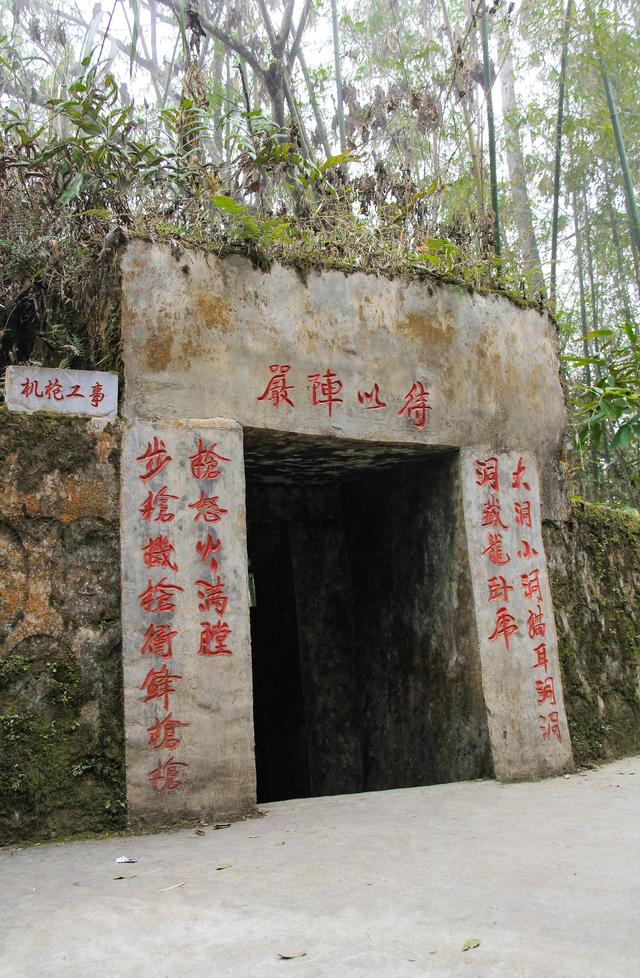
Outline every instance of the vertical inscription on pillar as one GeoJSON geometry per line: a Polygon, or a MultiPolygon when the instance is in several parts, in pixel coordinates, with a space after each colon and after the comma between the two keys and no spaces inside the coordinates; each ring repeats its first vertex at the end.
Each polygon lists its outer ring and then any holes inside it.
{"type": "Polygon", "coordinates": [[[573,763],[562,693],[554,617],[542,539],[538,476],[534,458],[522,453],[503,454],[482,450],[462,454],[465,519],[481,654],[483,684],[496,776],[504,778],[524,777],[567,770],[573,763]]]}
{"type": "Polygon", "coordinates": [[[255,802],[243,466],[241,429],[233,422],[222,420],[131,425],[125,437],[122,464],[123,639],[128,803],[132,815],[212,814],[245,809],[255,802]]]}

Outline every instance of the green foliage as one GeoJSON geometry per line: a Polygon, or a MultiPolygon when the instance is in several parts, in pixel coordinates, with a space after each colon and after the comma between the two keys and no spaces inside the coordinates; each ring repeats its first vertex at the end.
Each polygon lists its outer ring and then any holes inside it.
{"type": "Polygon", "coordinates": [[[165,143],[143,139],[132,106],[118,106],[118,88],[112,74],[101,72],[85,58],[81,73],[62,95],[48,102],[49,124],[37,125],[11,107],[0,111],[0,139],[4,162],[0,183],[4,206],[0,216],[0,279],[4,310],[2,344],[5,363],[29,359],[59,365],[118,367],[117,251],[130,233],[190,243],[218,251],[241,249],[263,264],[278,260],[306,268],[316,265],[386,273],[431,274],[484,290],[502,290],[521,302],[527,293],[515,269],[492,261],[486,233],[459,220],[434,224],[429,217],[430,199],[441,189],[435,180],[424,190],[408,179],[378,166],[375,175],[346,180],[346,168],[359,162],[352,150],[315,162],[303,154],[293,131],[254,111],[241,113],[227,139],[231,162],[217,166],[203,159],[202,144],[210,130],[206,110],[191,97],[161,112],[165,143]]]}
{"type": "Polygon", "coordinates": [[[576,441],[580,449],[590,446],[599,451],[605,449],[619,453],[624,460],[632,483],[640,486],[640,460],[638,450],[640,439],[640,345],[634,324],[624,323],[620,331],[608,329],[593,331],[584,338],[598,343],[598,352],[590,356],[567,355],[563,359],[577,369],[589,367],[595,378],[591,384],[576,384],[577,397],[575,403],[577,424],[576,441]]]}

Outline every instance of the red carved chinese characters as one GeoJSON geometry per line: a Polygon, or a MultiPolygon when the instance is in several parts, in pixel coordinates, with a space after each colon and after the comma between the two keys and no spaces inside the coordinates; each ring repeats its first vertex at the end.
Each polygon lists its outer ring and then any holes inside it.
{"type": "Polygon", "coordinates": [[[405,416],[415,428],[422,430],[426,427],[429,414],[431,407],[428,402],[430,396],[423,383],[419,381],[415,381],[410,389],[405,396],[405,403],[398,413],[399,416],[405,416]]]}
{"type": "Polygon", "coordinates": [[[155,522],[168,523],[174,520],[176,514],[169,511],[169,501],[178,499],[178,497],[169,493],[166,485],[155,493],[150,489],[139,511],[143,519],[148,522],[155,522]]]}
{"type": "Polygon", "coordinates": [[[188,508],[195,510],[194,522],[198,522],[201,518],[205,523],[217,523],[228,511],[220,507],[218,501],[218,497],[207,497],[202,489],[199,498],[196,502],[189,504],[188,508]]]}
{"type": "Polygon", "coordinates": [[[157,750],[164,749],[174,750],[180,746],[181,740],[176,736],[176,732],[179,728],[190,726],[190,723],[174,720],[171,712],[161,720],[157,719],[151,727],[147,728],[149,747],[157,750]]]}
{"type": "Polygon", "coordinates": [[[220,551],[221,543],[221,539],[216,539],[215,544],[209,532],[205,540],[200,540],[196,542],[195,547],[197,553],[203,563],[206,563],[211,555],[210,566],[213,573],[217,572],[219,568],[219,564],[214,555],[220,551]]]}
{"type": "Polygon", "coordinates": [[[153,538],[149,538],[143,548],[143,558],[145,565],[149,568],[159,567],[162,568],[168,568],[177,573],[178,567],[172,558],[175,551],[173,546],[170,542],[168,537],[159,535],[153,538]]]}
{"type": "Polygon", "coordinates": [[[358,391],[358,403],[361,405],[366,405],[366,410],[379,410],[387,407],[386,402],[383,402],[380,398],[380,389],[378,383],[374,383],[371,392],[362,391],[358,391]]]}
{"type": "Polygon", "coordinates": [[[179,771],[177,769],[187,767],[187,763],[175,761],[172,755],[164,764],[160,759],[157,766],[148,775],[148,779],[154,791],[158,794],[163,794],[169,791],[177,789],[181,783],[177,780],[179,771]]]}
{"type": "Polygon", "coordinates": [[[557,711],[553,711],[546,716],[540,714],[539,719],[540,727],[544,740],[550,740],[552,736],[555,736],[558,741],[562,741],[559,722],[559,715],[557,711]]]}
{"type": "Polygon", "coordinates": [[[55,379],[48,382],[45,388],[44,395],[45,397],[59,401],[64,400],[64,395],[62,387],[57,377],[55,379]]]}
{"type": "Polygon", "coordinates": [[[319,373],[308,375],[308,379],[312,382],[311,387],[311,398],[313,406],[326,405],[328,412],[328,416],[331,417],[334,404],[343,403],[343,399],[338,396],[343,389],[343,385],[334,372],[328,368],[323,375],[319,373]]]}
{"type": "MultiPolygon", "coordinates": [[[[177,578],[179,569],[172,524],[176,520],[179,497],[165,484],[156,490],[148,489],[138,509],[142,522],[162,524],[162,532],[144,536],[140,554],[143,565],[151,571],[159,569],[163,574],[158,578],[149,577],[145,588],[138,596],[139,608],[148,615],[173,615],[176,610],[176,596],[185,591],[177,578]]],[[[166,660],[172,660],[175,645],[180,639],[178,628],[172,623],[151,621],[144,632],[139,648],[140,655],[162,660],[162,664],[149,669],[140,685],[143,704],[156,704],[164,713],[156,716],[147,728],[148,748],[155,752],[179,750],[182,745],[181,730],[191,725],[168,712],[170,699],[178,693],[182,674],[171,672],[166,660]]],[[[162,436],[154,435],[147,441],[146,448],[135,458],[141,469],[137,477],[144,484],[162,472],[162,479],[171,478],[173,455],[162,436]]],[[[173,755],[165,760],[158,760],[157,764],[147,775],[151,787],[158,795],[178,789],[181,785],[180,773],[188,768],[187,762],[177,761],[173,755]]],[[[198,473],[200,478],[214,478],[221,457],[215,455],[215,444],[209,450],[199,438],[197,452],[190,460],[193,474],[198,473]]],[[[102,395],[101,389],[92,391],[95,401],[102,395]]]]}
{"type": "Polygon", "coordinates": [[[294,385],[287,385],[287,374],[291,369],[291,365],[287,364],[273,364],[268,367],[272,375],[263,393],[257,397],[257,401],[266,401],[270,400],[274,408],[278,409],[283,402],[293,408],[295,405],[289,396],[288,392],[294,389],[294,385]]]}
{"type": "Polygon", "coordinates": [[[488,531],[484,548],[479,548],[488,565],[501,566],[501,573],[487,574],[485,600],[497,608],[494,624],[487,627],[486,635],[488,642],[503,643],[507,652],[527,655],[527,668],[531,670],[531,703],[538,716],[543,741],[561,741],[561,722],[558,710],[542,715],[540,707],[557,707],[558,692],[550,664],[549,625],[545,617],[544,566],[539,566],[539,552],[535,545],[539,529],[535,524],[538,507],[536,499],[531,495],[533,480],[523,457],[517,457],[517,464],[503,469],[503,457],[473,458],[473,472],[479,498],[477,525],[488,531]],[[524,567],[517,565],[518,575],[510,565],[513,549],[519,561],[526,562],[524,567]],[[518,539],[521,534],[529,539],[518,539]]]}
{"type": "Polygon", "coordinates": [[[174,598],[174,592],[183,592],[184,588],[173,584],[167,583],[166,575],[158,582],[154,584],[150,579],[148,582],[148,586],[139,596],[140,607],[147,612],[173,612],[175,609],[174,598]]]}
{"type": "Polygon", "coordinates": [[[232,652],[227,647],[226,642],[231,630],[229,626],[224,622],[219,620],[214,624],[206,622],[201,622],[202,631],[200,638],[200,643],[198,651],[198,655],[207,657],[220,656],[231,656],[232,652]]]}
{"type": "Polygon", "coordinates": [[[152,623],[148,627],[143,637],[143,643],[140,650],[141,654],[156,655],[164,659],[172,657],[172,640],[178,633],[167,624],[157,625],[152,623]]]}
{"type": "Polygon", "coordinates": [[[508,592],[512,591],[513,587],[507,583],[504,577],[500,576],[495,576],[488,580],[488,601],[500,601],[508,604],[508,592]]]}
{"type": "Polygon", "coordinates": [[[501,534],[489,534],[488,539],[488,543],[484,550],[480,551],[482,555],[487,555],[489,560],[492,564],[500,566],[510,562],[510,557],[503,552],[503,543],[501,534]]]}
{"type": "Polygon", "coordinates": [[[198,589],[197,594],[199,600],[198,608],[202,613],[213,608],[218,616],[223,616],[225,612],[228,602],[228,598],[224,593],[224,586],[218,576],[215,584],[200,579],[196,583],[198,589]]]}
{"type": "Polygon", "coordinates": [[[522,457],[520,457],[516,469],[512,475],[512,488],[516,490],[523,488],[529,491],[530,489],[530,483],[523,481],[526,470],[526,466],[524,465],[522,457]]]}
{"type": "Polygon", "coordinates": [[[537,658],[533,665],[533,668],[542,668],[546,673],[548,670],[548,661],[546,649],[546,645],[543,642],[532,650],[537,658]]]}
{"type": "Polygon", "coordinates": [[[144,453],[137,457],[137,461],[144,463],[145,472],[138,477],[142,480],[145,481],[153,477],[172,461],[172,456],[167,452],[165,442],[154,436],[153,443],[149,442],[144,453]]]}
{"type": "Polygon", "coordinates": [[[539,706],[548,701],[554,707],[556,703],[553,677],[549,677],[543,680],[536,680],[535,685],[536,693],[538,698],[537,702],[539,706]]]}
{"type": "Polygon", "coordinates": [[[91,403],[94,408],[96,408],[104,401],[105,397],[103,390],[102,383],[96,382],[91,389],[91,403]]]}
{"type": "Polygon", "coordinates": [[[524,540],[520,542],[521,548],[517,550],[517,555],[519,558],[529,560],[537,556],[538,556],[538,551],[533,548],[529,542],[524,540]]]}
{"type": "Polygon", "coordinates": [[[31,381],[28,377],[22,383],[21,395],[27,398],[34,396],[38,398],[44,398],[44,392],[39,392],[39,384],[38,380],[31,381]]]}
{"type": "Polygon", "coordinates": [[[499,484],[498,461],[496,457],[491,457],[485,460],[475,460],[476,485],[480,487],[488,486],[497,493],[499,490],[499,484]]]}
{"type": "Polygon", "coordinates": [[[219,478],[221,472],[219,466],[220,461],[230,462],[230,459],[215,453],[216,444],[214,443],[207,448],[205,447],[202,439],[198,437],[198,446],[194,455],[190,457],[191,469],[192,474],[195,479],[211,481],[219,478]]]}
{"type": "Polygon", "coordinates": [[[497,496],[493,495],[484,503],[482,519],[482,527],[493,527],[505,530],[509,528],[501,521],[501,505],[497,496]]]}
{"type": "Polygon", "coordinates": [[[501,636],[504,640],[506,650],[509,651],[509,643],[510,637],[518,632],[518,626],[514,616],[509,613],[506,607],[500,607],[497,613],[495,627],[493,633],[487,637],[492,641],[497,641],[501,636]]]}
{"type": "Polygon", "coordinates": [[[92,386],[90,395],[83,393],[81,384],[72,384],[66,392],[58,376],[54,376],[42,383],[43,390],[40,381],[27,378],[21,382],[21,396],[28,399],[34,397],[38,399],[46,399],[50,401],[60,402],[71,399],[84,399],[89,396],[92,407],[97,408],[105,399],[104,389],[101,383],[97,382],[92,386]]]}
{"type": "Polygon", "coordinates": [[[538,636],[544,637],[546,630],[546,625],[540,603],[537,612],[530,609],[528,616],[527,625],[529,637],[533,639],[538,636]]]}
{"type": "Polygon", "coordinates": [[[542,596],[539,578],[539,569],[536,569],[527,574],[525,573],[520,575],[522,588],[524,596],[528,601],[536,597],[542,600],[542,596]]]}
{"type": "MultiPolygon", "coordinates": [[[[305,374],[310,383],[311,407],[325,407],[330,419],[337,406],[345,402],[345,386],[337,374],[330,368],[305,374]]],[[[291,364],[272,363],[267,367],[271,375],[266,386],[256,398],[258,402],[269,403],[277,410],[284,404],[289,409],[295,409],[295,404],[291,393],[296,387],[291,381],[293,368],[291,364]]],[[[432,407],[430,401],[431,395],[422,381],[416,380],[404,396],[404,402],[397,412],[397,416],[406,418],[414,427],[420,430],[427,428],[432,407]]],[[[382,411],[388,408],[389,398],[382,397],[382,384],[376,380],[369,387],[348,392],[351,398],[367,411],[382,411]]]]}
{"type": "Polygon", "coordinates": [[[145,704],[155,700],[162,700],[164,708],[167,711],[169,702],[169,696],[177,691],[176,690],[173,683],[182,679],[181,675],[170,673],[165,662],[160,669],[151,668],[140,687],[140,689],[146,692],[146,697],[144,700],[145,704]]]}
{"type": "Polygon", "coordinates": [[[531,520],[531,513],[530,502],[527,501],[522,503],[516,502],[515,505],[515,519],[517,525],[524,526],[531,528],[532,525],[531,520]]]}

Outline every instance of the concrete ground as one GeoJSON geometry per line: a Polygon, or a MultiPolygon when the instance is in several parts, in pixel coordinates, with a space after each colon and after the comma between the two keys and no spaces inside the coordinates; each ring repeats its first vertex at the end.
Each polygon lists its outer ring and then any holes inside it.
{"type": "Polygon", "coordinates": [[[55,844],[0,852],[0,975],[4,978],[311,978],[397,978],[461,976],[484,978],[612,978],[640,975],[640,758],[631,758],[582,774],[535,783],[504,785],[486,781],[263,805],[266,817],[213,829],[112,840],[55,844]],[[134,866],[115,865],[120,853],[138,859],[134,866]],[[463,944],[474,938],[480,945],[463,952],[463,944]],[[279,954],[306,954],[286,960],[279,954]]]}

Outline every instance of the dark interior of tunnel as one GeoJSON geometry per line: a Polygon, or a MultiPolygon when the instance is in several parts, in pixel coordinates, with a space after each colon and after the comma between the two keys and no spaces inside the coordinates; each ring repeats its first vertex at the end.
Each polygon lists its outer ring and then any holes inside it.
{"type": "Polygon", "coordinates": [[[490,775],[489,749],[477,660],[469,573],[463,554],[456,453],[429,454],[388,446],[308,439],[246,431],[245,436],[248,552],[255,599],[251,612],[251,628],[258,802],[422,785],[490,775]]]}

